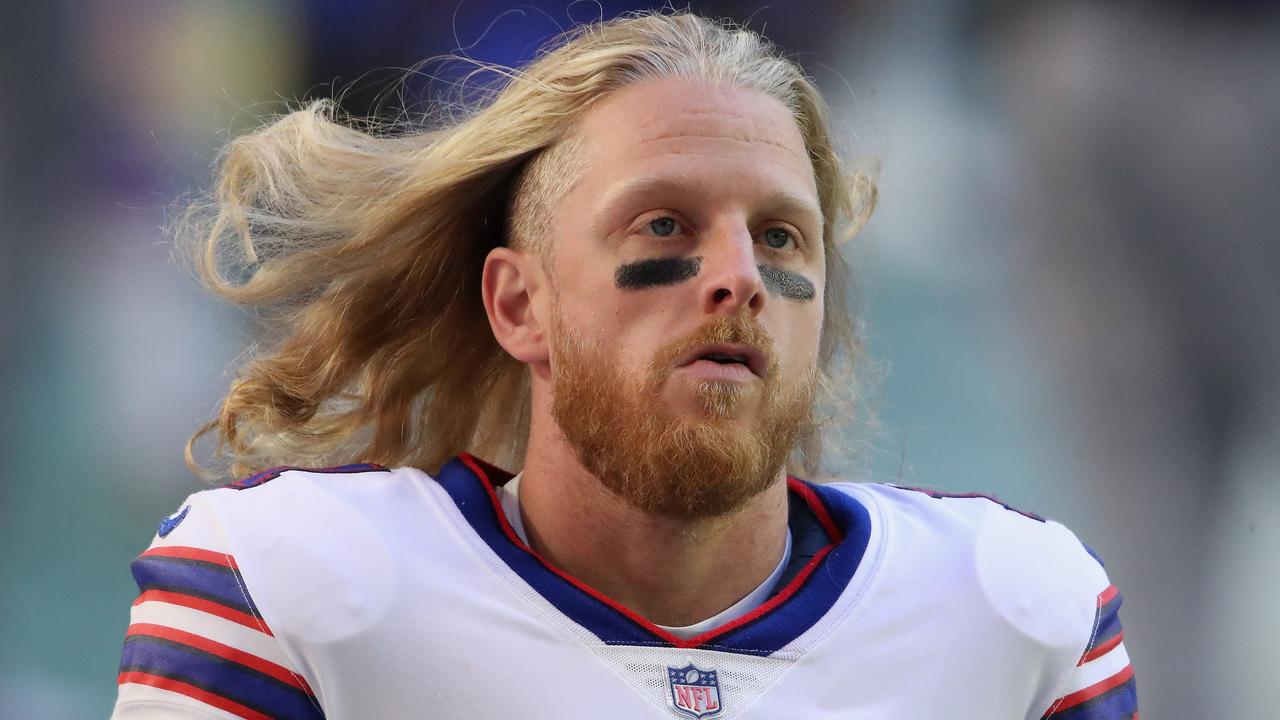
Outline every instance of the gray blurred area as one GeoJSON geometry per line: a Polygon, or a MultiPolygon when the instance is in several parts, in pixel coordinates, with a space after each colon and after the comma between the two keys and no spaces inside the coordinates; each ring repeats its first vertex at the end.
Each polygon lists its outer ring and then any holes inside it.
{"type": "MultiPolygon", "coordinates": [[[[1280,696],[1280,441],[1280,290],[1280,15],[1264,2],[792,2],[757,2],[692,2],[693,9],[746,21],[795,54],[825,88],[851,152],[880,161],[881,207],[852,252],[869,308],[869,343],[884,375],[877,398],[882,429],[858,478],[989,493],[1064,522],[1099,554],[1126,598],[1122,614],[1145,719],[1273,718],[1280,696]]],[[[147,545],[157,522],[198,486],[181,461],[182,442],[210,415],[252,330],[245,317],[206,298],[172,256],[163,228],[176,198],[206,185],[219,144],[295,100],[341,93],[351,113],[398,113],[396,95],[382,92],[414,62],[462,47],[478,59],[517,64],[560,27],[644,4],[315,0],[291,3],[64,1],[6,6],[0,20],[0,340],[0,446],[7,461],[0,496],[0,716],[56,719],[106,716],[133,588],[127,564],[147,545]]],[[[432,96],[431,83],[418,75],[402,95],[416,110],[432,96]]]]}

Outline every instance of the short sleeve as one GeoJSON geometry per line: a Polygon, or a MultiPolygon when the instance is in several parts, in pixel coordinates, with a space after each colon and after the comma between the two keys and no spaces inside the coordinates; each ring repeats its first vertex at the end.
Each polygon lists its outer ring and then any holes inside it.
{"type": "Polygon", "coordinates": [[[1078,661],[1065,689],[1043,716],[1044,720],[1139,720],[1134,674],[1123,641],[1123,632],[1118,613],[1123,598],[1115,586],[1109,584],[1097,597],[1097,607],[1090,637],[1085,649],[1078,661]]]}
{"type": "Polygon", "coordinates": [[[140,593],[133,603],[118,676],[118,696],[112,718],[119,720],[138,720],[157,717],[204,718],[324,718],[314,693],[260,615],[207,493],[232,491],[216,490],[192,495],[176,514],[162,521],[151,546],[130,565],[140,593]]]}

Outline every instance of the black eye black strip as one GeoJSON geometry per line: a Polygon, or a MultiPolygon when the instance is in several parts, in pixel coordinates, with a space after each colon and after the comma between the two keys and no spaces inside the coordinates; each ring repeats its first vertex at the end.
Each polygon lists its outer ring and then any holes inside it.
{"type": "Polygon", "coordinates": [[[816,294],[815,288],[812,282],[801,275],[773,266],[761,264],[757,266],[763,281],[768,289],[788,299],[806,301],[813,300],[816,294]]]}
{"type": "Polygon", "coordinates": [[[619,288],[631,290],[640,290],[654,287],[670,285],[686,281],[697,275],[700,269],[702,257],[671,257],[642,260],[621,265],[615,273],[615,282],[619,288]]]}

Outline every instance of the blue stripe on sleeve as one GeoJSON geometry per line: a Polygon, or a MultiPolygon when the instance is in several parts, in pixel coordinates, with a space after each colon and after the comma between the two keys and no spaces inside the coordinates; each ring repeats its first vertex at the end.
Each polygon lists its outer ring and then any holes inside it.
{"type": "Polygon", "coordinates": [[[1089,651],[1115,636],[1122,629],[1119,617],[1119,612],[1122,602],[1122,596],[1118,593],[1111,601],[1098,609],[1097,616],[1098,622],[1094,637],[1088,649],[1089,651]]]}
{"type": "Polygon", "coordinates": [[[120,672],[142,672],[182,681],[255,710],[273,718],[307,720],[324,718],[310,698],[301,690],[240,664],[174,641],[145,636],[130,636],[125,641],[120,672]]]}
{"type": "Polygon", "coordinates": [[[235,571],[230,568],[202,561],[160,556],[141,556],[132,563],[131,570],[140,590],[144,592],[152,589],[170,591],[200,597],[243,612],[256,615],[256,608],[247,602],[236,577],[235,571]]]}

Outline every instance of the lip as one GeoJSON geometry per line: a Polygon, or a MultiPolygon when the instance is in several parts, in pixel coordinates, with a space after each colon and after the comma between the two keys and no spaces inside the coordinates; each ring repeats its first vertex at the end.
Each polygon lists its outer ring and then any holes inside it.
{"type": "Polygon", "coordinates": [[[696,348],[681,358],[678,367],[686,367],[710,354],[718,353],[722,354],[740,356],[745,357],[747,367],[754,376],[764,378],[768,370],[764,355],[758,350],[750,346],[733,344],[717,343],[696,348]]]}

